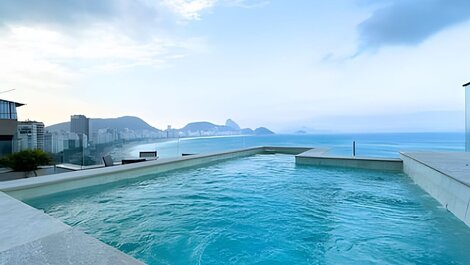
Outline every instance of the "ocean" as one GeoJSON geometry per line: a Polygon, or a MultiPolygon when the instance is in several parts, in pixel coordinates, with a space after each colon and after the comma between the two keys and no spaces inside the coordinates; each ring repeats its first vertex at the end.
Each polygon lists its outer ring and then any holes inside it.
{"type": "Polygon", "coordinates": [[[206,137],[171,139],[164,141],[135,145],[122,150],[124,156],[137,158],[139,151],[152,151],[157,150],[160,158],[168,158],[180,156],[184,153],[187,154],[198,154],[223,151],[256,146],[291,146],[308,147],[329,148],[328,155],[347,156],[352,156],[352,144],[354,140],[356,144],[356,156],[369,157],[399,157],[399,152],[404,151],[464,151],[465,138],[464,133],[378,133],[374,134],[336,134],[314,135],[282,135],[248,136],[206,137]]]}

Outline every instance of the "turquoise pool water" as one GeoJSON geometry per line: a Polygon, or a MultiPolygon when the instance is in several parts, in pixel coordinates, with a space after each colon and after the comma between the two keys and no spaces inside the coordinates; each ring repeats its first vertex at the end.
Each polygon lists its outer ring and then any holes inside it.
{"type": "Polygon", "coordinates": [[[222,162],[201,167],[181,170],[145,177],[138,181],[78,190],[74,192],[46,197],[27,202],[53,216],[149,264],[468,264],[470,260],[470,229],[444,209],[403,174],[339,168],[300,166],[295,165],[293,155],[257,155],[222,162]]]}

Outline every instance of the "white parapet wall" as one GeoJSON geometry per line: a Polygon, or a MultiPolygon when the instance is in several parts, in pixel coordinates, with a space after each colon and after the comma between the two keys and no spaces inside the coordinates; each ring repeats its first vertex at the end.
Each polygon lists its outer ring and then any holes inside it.
{"type": "Polygon", "coordinates": [[[425,152],[420,153],[401,153],[401,157],[404,165],[403,171],[417,184],[457,217],[470,227],[470,153],[459,152],[451,153],[425,152]]]}

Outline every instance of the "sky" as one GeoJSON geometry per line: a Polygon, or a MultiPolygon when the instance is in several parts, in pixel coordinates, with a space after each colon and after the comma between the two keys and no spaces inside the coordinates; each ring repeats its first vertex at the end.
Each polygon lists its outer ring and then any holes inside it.
{"type": "Polygon", "coordinates": [[[222,125],[229,117],[244,127],[265,126],[277,132],[294,132],[298,130],[313,132],[464,131],[464,83],[470,82],[470,0],[291,0],[45,0],[1,0],[0,5],[0,91],[16,90],[0,94],[0,98],[26,103],[19,111],[19,118],[42,121],[47,125],[69,120],[71,114],[82,114],[97,118],[119,117],[127,115],[138,116],[156,128],[182,127],[190,121],[210,121],[222,125]]]}

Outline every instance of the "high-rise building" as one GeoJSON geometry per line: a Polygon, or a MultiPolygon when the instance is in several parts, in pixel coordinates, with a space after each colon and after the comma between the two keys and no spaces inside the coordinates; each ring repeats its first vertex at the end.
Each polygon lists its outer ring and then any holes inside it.
{"type": "Polygon", "coordinates": [[[83,134],[87,135],[88,138],[89,136],[89,128],[90,130],[89,123],[89,118],[83,115],[72,115],[71,117],[70,130],[71,132],[79,134],[83,134]]]}
{"type": "Polygon", "coordinates": [[[87,146],[87,140],[91,138],[89,137],[90,133],[89,118],[83,115],[72,115],[71,118],[70,127],[70,131],[79,135],[81,141],[80,146],[87,146]]]}
{"type": "Polygon", "coordinates": [[[0,157],[12,153],[14,149],[14,138],[16,134],[17,128],[17,113],[16,108],[25,105],[23,104],[0,99],[0,157]]]}
{"type": "Polygon", "coordinates": [[[30,149],[37,149],[44,150],[44,138],[45,134],[44,129],[44,125],[42,122],[30,121],[22,121],[18,122],[17,129],[17,149],[18,151],[30,149]]]}
{"type": "Polygon", "coordinates": [[[465,137],[466,141],[465,146],[465,150],[468,152],[470,152],[470,82],[463,85],[465,89],[465,94],[466,110],[466,114],[465,121],[466,119],[466,124],[465,129],[466,127],[465,137]]]}
{"type": "Polygon", "coordinates": [[[56,153],[62,152],[64,149],[64,143],[67,139],[66,134],[63,132],[46,132],[45,135],[44,143],[45,147],[44,151],[55,154],[56,153]]]}

